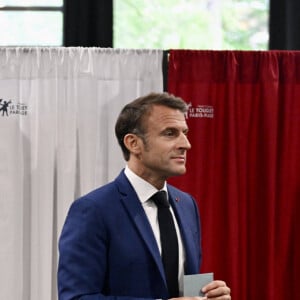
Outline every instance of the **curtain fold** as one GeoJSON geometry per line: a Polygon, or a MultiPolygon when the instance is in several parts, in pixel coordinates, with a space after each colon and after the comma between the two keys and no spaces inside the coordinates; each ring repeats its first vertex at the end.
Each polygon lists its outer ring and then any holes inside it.
{"type": "Polygon", "coordinates": [[[187,122],[190,128],[189,137],[193,148],[188,152],[187,174],[182,177],[172,178],[172,183],[194,195],[197,199],[202,217],[202,227],[203,265],[200,272],[215,272],[215,279],[224,279],[232,289],[232,299],[265,299],[296,298],[296,266],[300,266],[299,237],[300,223],[296,221],[299,205],[300,178],[299,173],[300,141],[299,137],[300,123],[300,52],[284,51],[212,51],[170,50],[169,67],[168,91],[185,99],[189,104],[187,122]]]}
{"type": "Polygon", "coordinates": [[[161,92],[163,88],[162,69],[162,50],[116,50],[105,48],[62,48],[0,48],[0,158],[0,236],[1,240],[0,255],[0,263],[2,270],[0,277],[0,298],[11,300],[53,300],[57,298],[56,287],[57,239],[70,204],[78,196],[113,179],[125,164],[114,134],[114,123],[121,108],[132,99],[152,91],[161,92]]]}
{"type": "Polygon", "coordinates": [[[269,50],[300,50],[300,41],[297,28],[298,29],[300,25],[300,2],[297,0],[282,1],[280,0],[270,0],[269,11],[269,50]]]}
{"type": "Polygon", "coordinates": [[[64,42],[64,46],[100,47],[113,47],[113,1],[95,0],[91,0],[87,1],[83,0],[64,0],[64,42]]]}

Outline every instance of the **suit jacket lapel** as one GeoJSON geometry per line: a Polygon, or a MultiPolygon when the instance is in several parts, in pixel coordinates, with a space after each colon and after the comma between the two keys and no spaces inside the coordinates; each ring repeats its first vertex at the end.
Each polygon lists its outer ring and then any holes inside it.
{"type": "Polygon", "coordinates": [[[176,216],[177,220],[181,233],[182,240],[184,245],[186,261],[185,262],[185,273],[190,274],[194,273],[198,273],[198,259],[195,254],[198,253],[197,245],[195,243],[193,235],[192,228],[187,224],[186,220],[188,220],[188,216],[185,215],[185,211],[181,208],[182,203],[179,195],[175,192],[169,189],[170,201],[172,207],[176,216]]]}
{"type": "Polygon", "coordinates": [[[155,261],[161,274],[163,280],[165,281],[165,277],[162,263],[157,243],[150,224],[143,208],[135,192],[124,173],[123,172],[117,177],[116,181],[121,195],[121,199],[122,203],[132,219],[142,239],[143,239],[155,261]]]}

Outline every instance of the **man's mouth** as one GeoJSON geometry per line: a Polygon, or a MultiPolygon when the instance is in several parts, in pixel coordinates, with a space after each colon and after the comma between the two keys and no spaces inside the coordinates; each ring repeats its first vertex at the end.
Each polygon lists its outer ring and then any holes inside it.
{"type": "Polygon", "coordinates": [[[176,156],[172,157],[172,159],[180,162],[185,162],[185,160],[186,160],[184,156],[176,156]]]}

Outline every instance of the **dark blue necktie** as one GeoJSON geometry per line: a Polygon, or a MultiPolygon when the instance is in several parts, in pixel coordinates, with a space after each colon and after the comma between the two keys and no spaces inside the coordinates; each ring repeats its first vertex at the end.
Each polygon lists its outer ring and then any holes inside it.
{"type": "Polygon", "coordinates": [[[178,277],[178,241],[175,227],[173,218],[171,212],[169,208],[170,207],[169,203],[167,199],[167,195],[165,191],[159,191],[151,197],[157,207],[158,212],[158,220],[160,232],[160,236],[162,252],[162,260],[165,272],[168,289],[170,298],[179,296],[178,277]]]}

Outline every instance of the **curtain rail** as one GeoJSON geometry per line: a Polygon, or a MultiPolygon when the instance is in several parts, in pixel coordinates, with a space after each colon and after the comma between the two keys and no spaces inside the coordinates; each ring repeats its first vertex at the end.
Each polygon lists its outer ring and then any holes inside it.
{"type": "Polygon", "coordinates": [[[0,5],[0,11],[63,11],[63,6],[54,6],[56,7],[50,6],[5,6],[1,7],[0,5]]]}

